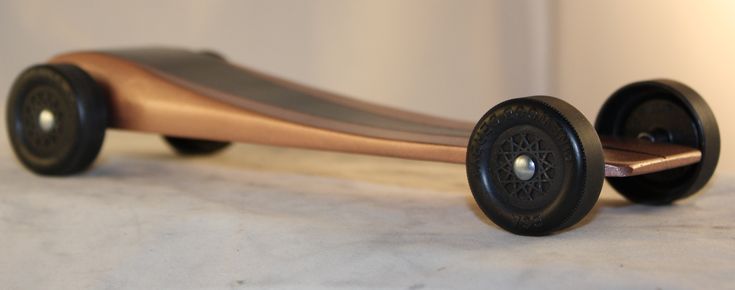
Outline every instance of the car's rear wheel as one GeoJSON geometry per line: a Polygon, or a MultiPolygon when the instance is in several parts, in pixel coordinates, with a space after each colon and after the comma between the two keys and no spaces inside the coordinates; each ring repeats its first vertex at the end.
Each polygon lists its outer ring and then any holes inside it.
{"type": "Polygon", "coordinates": [[[602,107],[596,122],[596,129],[600,135],[617,137],[640,138],[655,143],[670,143],[699,149],[703,155],[700,162],[692,165],[644,175],[629,177],[611,177],[607,178],[610,185],[628,199],[634,202],[655,205],[665,205],[692,195],[700,190],[712,176],[717,165],[720,152],[720,136],[717,122],[710,108],[700,95],[684,84],[670,80],[652,80],[629,84],[614,93],[602,107]]]}
{"type": "Polygon", "coordinates": [[[170,136],[164,136],[165,142],[171,146],[178,154],[191,156],[202,155],[210,155],[221,151],[228,147],[231,143],[227,142],[205,140],[170,136]]]}

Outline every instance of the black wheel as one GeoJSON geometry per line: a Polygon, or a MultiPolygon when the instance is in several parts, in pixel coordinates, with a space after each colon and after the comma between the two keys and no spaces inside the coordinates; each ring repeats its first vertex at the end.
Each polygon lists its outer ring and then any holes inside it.
{"type": "Polygon", "coordinates": [[[197,155],[210,155],[221,151],[228,147],[231,143],[229,142],[214,141],[197,139],[185,138],[180,137],[164,136],[164,140],[178,153],[182,155],[188,155],[192,156],[197,155]]]}
{"type": "Polygon", "coordinates": [[[466,160],[468,181],[474,197],[482,211],[497,225],[513,233],[523,235],[545,235],[570,227],[582,219],[592,208],[599,196],[604,176],[604,163],[602,149],[599,138],[592,126],[580,112],[562,100],[545,96],[536,96],[506,101],[494,107],[485,114],[473,130],[468,147],[466,160]]]}
{"type": "Polygon", "coordinates": [[[718,162],[720,147],[720,139],[718,125],[712,112],[704,100],[694,91],[684,84],[670,80],[653,80],[634,83],[619,89],[604,103],[596,121],[596,129],[600,135],[641,138],[654,142],[670,143],[688,146],[700,149],[702,153],[702,162],[688,166],[640,176],[607,179],[611,186],[628,199],[634,202],[657,205],[668,204],[696,193],[703,187],[713,174],[718,162]]]}
{"type": "Polygon", "coordinates": [[[65,64],[55,64],[51,65],[40,65],[29,68],[18,77],[10,92],[6,109],[7,129],[13,149],[18,159],[33,172],[44,175],[67,175],[77,173],[86,169],[92,164],[99,152],[104,139],[108,119],[106,94],[86,72],[76,66],[65,64]]]}

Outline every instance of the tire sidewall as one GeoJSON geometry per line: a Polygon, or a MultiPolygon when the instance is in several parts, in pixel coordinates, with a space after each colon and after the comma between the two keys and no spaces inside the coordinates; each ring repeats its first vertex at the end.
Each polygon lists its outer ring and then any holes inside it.
{"type": "Polygon", "coordinates": [[[28,168],[37,173],[45,175],[64,175],[78,172],[86,168],[94,160],[100,149],[104,138],[107,121],[107,108],[106,99],[101,89],[89,75],[76,66],[65,64],[55,64],[53,65],[38,65],[25,70],[16,80],[10,92],[7,108],[7,128],[12,146],[19,160],[28,168]],[[69,116],[63,124],[70,135],[66,135],[59,149],[49,156],[39,156],[29,148],[23,128],[32,124],[24,124],[21,116],[25,100],[33,90],[42,86],[47,86],[58,92],[60,97],[70,104],[63,115],[69,116]]]}
{"type": "Polygon", "coordinates": [[[591,144],[583,144],[576,127],[571,124],[567,115],[571,112],[561,112],[558,107],[568,111],[572,106],[550,97],[540,96],[506,101],[496,106],[485,114],[473,131],[467,154],[467,175],[474,198],[484,213],[499,226],[511,232],[524,235],[545,235],[574,224],[591,209],[598,197],[603,178],[603,164],[600,155],[589,161],[585,156],[585,148],[593,154],[601,155],[601,145],[589,122],[575,109],[571,113],[575,122],[580,124],[585,134],[594,133],[591,144]],[[529,208],[521,208],[508,201],[508,197],[498,187],[497,180],[493,178],[496,168],[490,168],[492,158],[496,158],[492,149],[496,142],[503,142],[497,138],[505,132],[519,126],[531,126],[547,133],[554,141],[556,152],[561,155],[560,164],[556,164],[561,184],[555,191],[545,193],[553,196],[544,204],[529,208]],[[596,163],[590,166],[588,162],[596,163]]]}

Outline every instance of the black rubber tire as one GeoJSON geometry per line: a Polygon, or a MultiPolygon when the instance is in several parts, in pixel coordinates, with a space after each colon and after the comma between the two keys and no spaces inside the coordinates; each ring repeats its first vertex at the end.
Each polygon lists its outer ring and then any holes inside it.
{"type": "Polygon", "coordinates": [[[88,168],[95,160],[103,143],[108,120],[107,96],[104,90],[83,70],[71,64],[46,64],[34,66],[26,70],[18,77],[13,85],[8,98],[6,112],[7,129],[12,147],[18,159],[29,169],[37,174],[62,176],[78,173],[88,168]],[[52,113],[54,121],[51,128],[42,129],[39,117],[44,110],[52,113]]]}
{"type": "Polygon", "coordinates": [[[197,139],[167,136],[164,136],[164,139],[178,154],[190,156],[209,155],[214,154],[223,150],[228,147],[231,143],[229,142],[214,141],[197,139]]]}
{"type": "Polygon", "coordinates": [[[546,96],[535,96],[505,101],[492,108],[482,117],[473,130],[468,147],[466,160],[468,181],[475,199],[482,211],[497,225],[513,233],[523,235],[547,235],[575,225],[592,209],[599,196],[604,176],[604,160],[600,140],[593,127],[579,111],[562,100],[546,96]],[[537,166],[531,179],[524,181],[512,173],[512,161],[521,154],[529,155],[537,166]]]}
{"type": "Polygon", "coordinates": [[[688,166],[645,175],[629,177],[607,178],[609,184],[632,202],[654,205],[665,205],[692,195],[700,190],[712,176],[718,163],[720,151],[720,139],[718,126],[713,113],[702,97],[688,86],[673,80],[649,80],[630,84],[616,91],[603,105],[596,121],[596,128],[599,134],[605,136],[637,137],[644,132],[659,132],[651,135],[662,136],[654,142],[664,142],[699,148],[703,154],[701,162],[688,166]]]}

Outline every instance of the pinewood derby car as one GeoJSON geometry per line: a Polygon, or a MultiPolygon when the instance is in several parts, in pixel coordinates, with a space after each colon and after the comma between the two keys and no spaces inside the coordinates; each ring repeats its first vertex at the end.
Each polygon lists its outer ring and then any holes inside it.
{"type": "Polygon", "coordinates": [[[216,53],[170,48],[142,48],[75,52],[58,55],[45,63],[30,67],[17,77],[7,100],[7,130],[16,156],[25,167],[40,175],[64,176],[81,172],[90,167],[99,153],[107,128],[147,132],[161,135],[180,154],[210,154],[222,150],[232,142],[242,142],[465,164],[468,181],[476,202],[489,219],[502,228],[519,235],[547,235],[575,226],[592,208],[599,196],[604,179],[630,201],[655,205],[669,204],[698,192],[712,176],[718,161],[720,146],[718,125],[712,112],[701,96],[686,85],[672,80],[651,80],[632,83],[613,93],[601,108],[594,126],[577,110],[563,100],[548,96],[533,96],[507,100],[491,108],[476,124],[425,115],[359,101],[302,85],[230,63],[216,53]]]}

